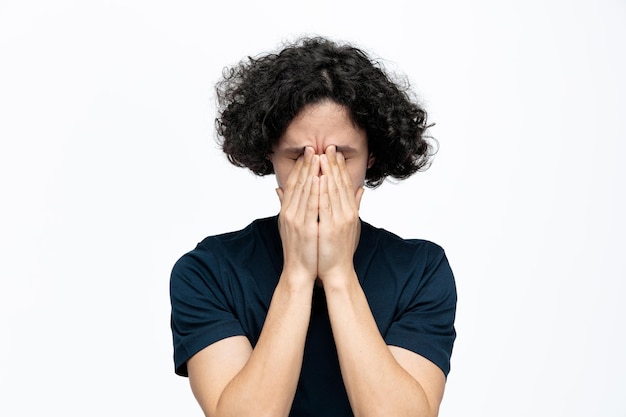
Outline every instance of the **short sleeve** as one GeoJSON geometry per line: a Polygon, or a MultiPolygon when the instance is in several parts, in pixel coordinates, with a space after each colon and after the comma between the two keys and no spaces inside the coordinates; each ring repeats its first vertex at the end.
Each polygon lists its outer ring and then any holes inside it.
{"type": "Polygon", "coordinates": [[[443,249],[432,243],[426,255],[427,259],[424,267],[415,269],[411,278],[413,285],[408,285],[406,289],[411,289],[403,295],[402,310],[398,312],[385,337],[386,344],[404,348],[414,352],[428,359],[439,367],[447,377],[450,370],[450,360],[453,346],[456,335],[454,325],[457,297],[454,277],[443,249]]]}
{"type": "Polygon", "coordinates": [[[173,337],[175,372],[179,375],[188,377],[186,361],[199,351],[215,342],[228,337],[245,334],[233,311],[232,303],[228,298],[228,285],[223,279],[220,270],[217,256],[207,250],[196,249],[180,258],[173,268],[170,281],[171,317],[171,326],[173,337]]]}

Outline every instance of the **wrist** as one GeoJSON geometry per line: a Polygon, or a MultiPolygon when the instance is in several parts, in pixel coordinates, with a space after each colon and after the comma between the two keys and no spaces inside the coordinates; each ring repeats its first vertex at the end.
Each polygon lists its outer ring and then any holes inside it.
{"type": "Polygon", "coordinates": [[[282,272],[279,281],[279,285],[290,293],[312,292],[313,287],[316,277],[315,275],[303,269],[291,268],[285,268],[282,272]]]}
{"type": "Polygon", "coordinates": [[[326,293],[340,291],[350,291],[355,285],[359,286],[358,277],[353,267],[349,269],[341,270],[340,269],[329,271],[322,276],[320,276],[326,293]]]}

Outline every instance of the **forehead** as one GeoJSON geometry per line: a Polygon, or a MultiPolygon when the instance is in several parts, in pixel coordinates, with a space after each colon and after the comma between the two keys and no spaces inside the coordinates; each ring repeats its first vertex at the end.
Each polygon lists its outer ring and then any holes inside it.
{"type": "Polygon", "coordinates": [[[352,121],[348,109],[338,104],[331,102],[323,102],[317,104],[306,106],[290,123],[278,142],[277,148],[281,150],[301,150],[306,146],[311,146],[318,152],[322,152],[330,145],[336,145],[340,151],[367,149],[367,140],[365,132],[352,121]]]}

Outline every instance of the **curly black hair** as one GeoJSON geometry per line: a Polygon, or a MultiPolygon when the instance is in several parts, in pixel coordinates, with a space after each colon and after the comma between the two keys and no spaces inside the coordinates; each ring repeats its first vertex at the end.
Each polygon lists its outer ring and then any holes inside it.
{"type": "Polygon", "coordinates": [[[273,167],[268,157],[293,118],[306,106],[327,100],[331,100],[347,108],[353,122],[366,131],[369,151],[376,159],[366,173],[366,185],[373,188],[379,186],[387,176],[403,180],[416,172],[429,166],[433,149],[425,133],[427,129],[427,113],[410,96],[409,86],[393,82],[380,66],[361,50],[350,45],[343,45],[321,37],[301,39],[278,53],[248,58],[232,68],[225,68],[223,78],[216,86],[218,109],[216,124],[219,142],[230,162],[237,166],[244,167],[261,176],[274,173],[273,167]]]}

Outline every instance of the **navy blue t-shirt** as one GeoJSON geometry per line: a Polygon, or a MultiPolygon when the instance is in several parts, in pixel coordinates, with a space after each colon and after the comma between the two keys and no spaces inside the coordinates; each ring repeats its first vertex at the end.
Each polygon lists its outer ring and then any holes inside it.
{"type": "MultiPolygon", "coordinates": [[[[275,217],[257,220],[243,230],[206,238],[193,250],[181,257],[173,268],[170,285],[172,309],[171,325],[173,334],[175,373],[187,377],[187,360],[202,349],[219,340],[236,335],[245,335],[254,347],[258,341],[273,293],[282,271],[283,256],[277,221],[275,217]]],[[[447,375],[450,369],[450,358],[455,337],[454,322],[456,306],[456,292],[454,278],[443,250],[435,244],[424,240],[404,240],[389,232],[362,222],[360,241],[354,256],[355,269],[380,332],[387,344],[402,347],[425,357],[435,364],[447,375]]],[[[351,416],[352,412],[343,383],[327,310],[323,289],[316,287],[313,294],[312,312],[305,344],[302,369],[290,416],[351,416]]]]}

